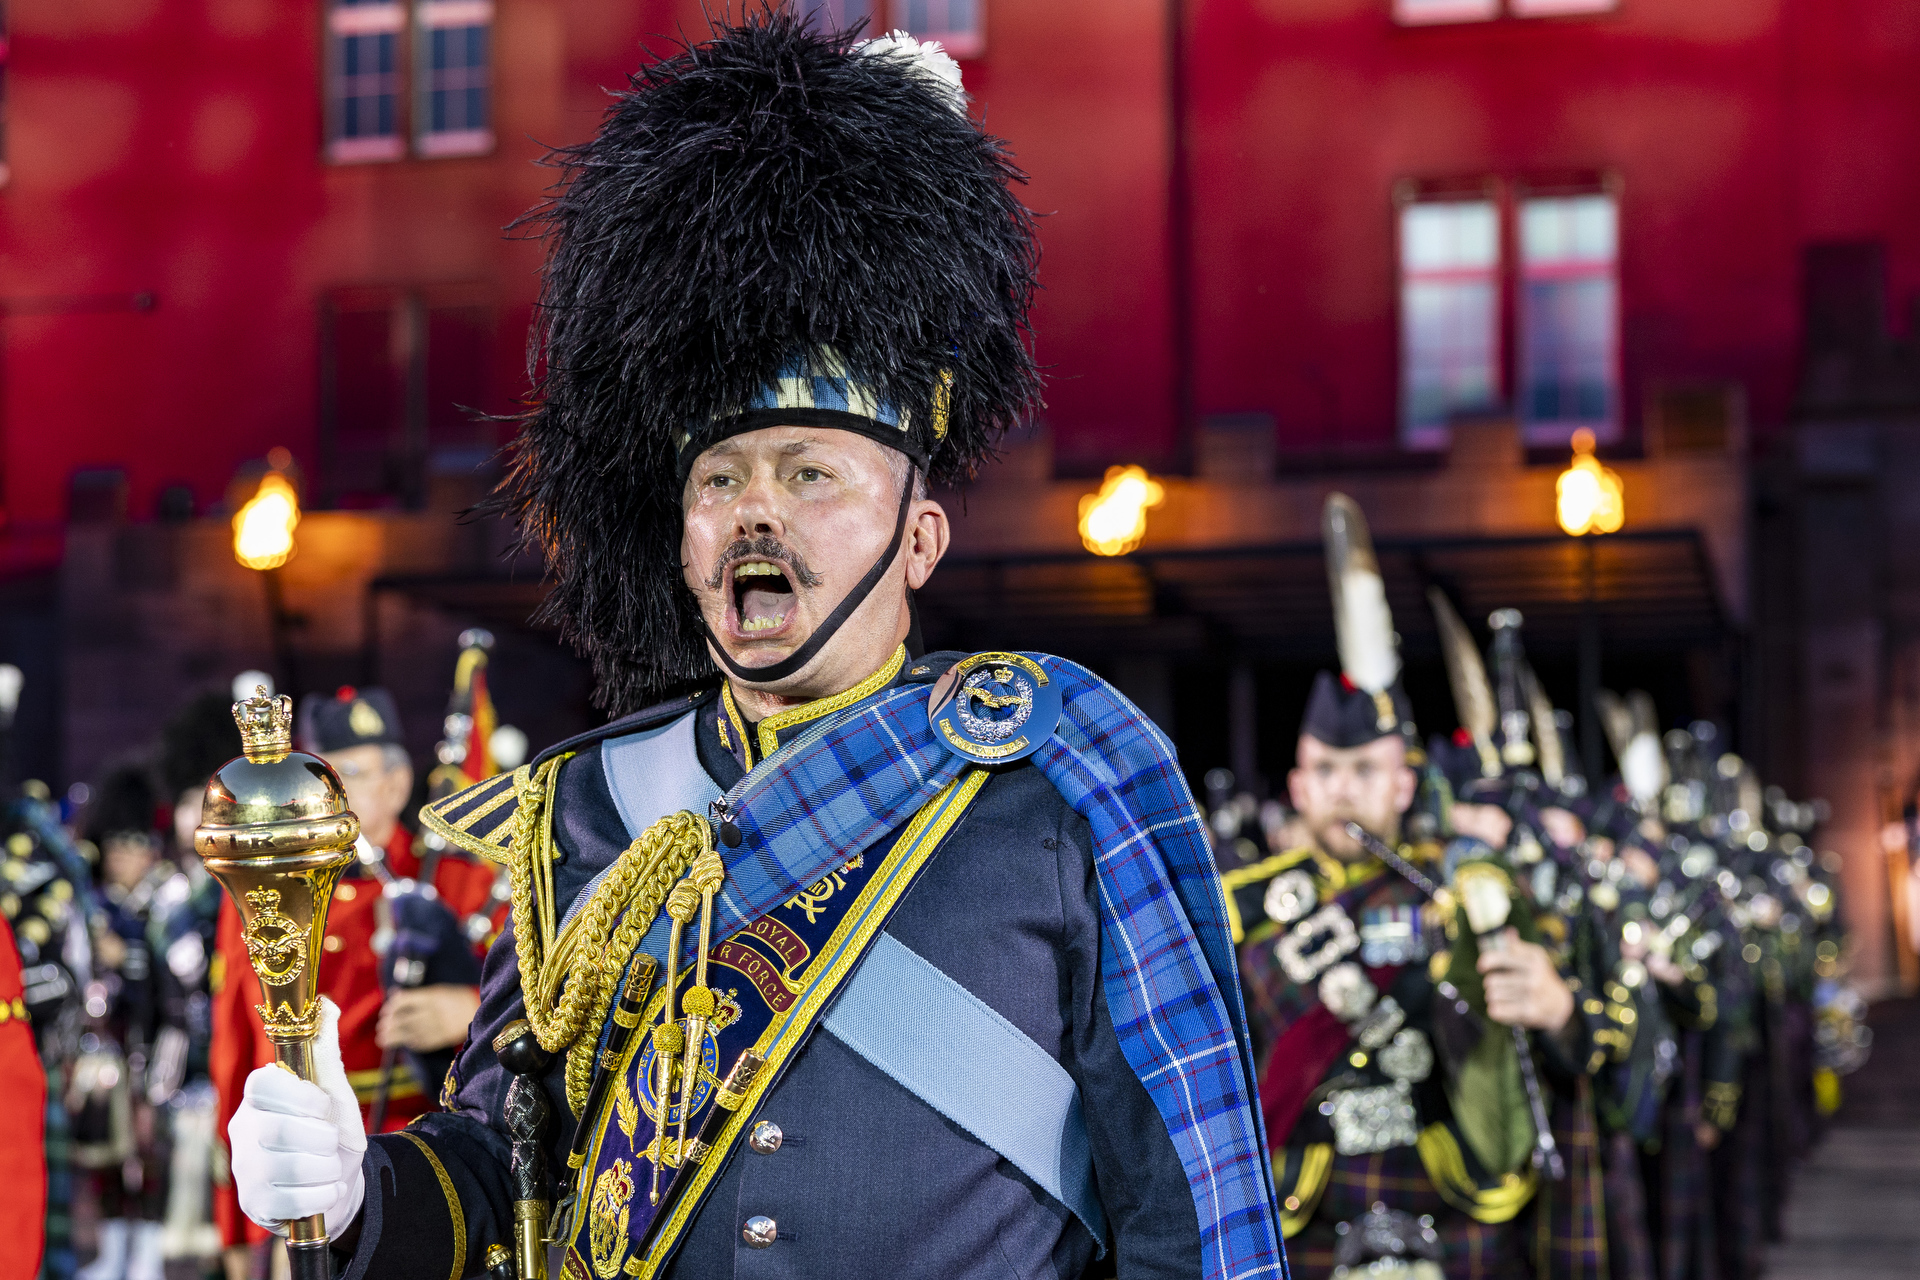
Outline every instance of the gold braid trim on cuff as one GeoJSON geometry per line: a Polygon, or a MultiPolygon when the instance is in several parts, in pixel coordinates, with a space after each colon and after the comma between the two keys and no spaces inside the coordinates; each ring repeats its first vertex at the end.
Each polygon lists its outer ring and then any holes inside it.
{"type": "Polygon", "coordinates": [[[459,1197],[452,1181],[439,1157],[422,1137],[403,1129],[398,1135],[414,1143],[430,1164],[446,1200],[454,1235],[454,1253],[449,1280],[460,1280],[464,1276],[468,1241],[464,1214],[459,1197]]]}

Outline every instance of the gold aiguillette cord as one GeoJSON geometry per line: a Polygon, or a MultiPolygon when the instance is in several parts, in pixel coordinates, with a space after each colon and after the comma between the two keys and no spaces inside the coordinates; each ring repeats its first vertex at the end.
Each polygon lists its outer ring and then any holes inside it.
{"type": "Polygon", "coordinates": [[[683,1032],[675,1016],[682,932],[698,908],[699,896],[689,880],[681,880],[668,895],[666,909],[671,921],[666,961],[666,976],[661,1023],[655,1026],[651,1034],[655,1056],[650,1068],[653,1078],[649,1087],[659,1109],[655,1135],[650,1151],[652,1168],[648,1203],[658,1205],[660,1168],[667,1158],[667,1127],[674,1081],[680,1051],[684,1046],[683,1032]]]}
{"type": "Polygon", "coordinates": [[[686,1018],[686,1042],[682,1070],[679,1119],[676,1137],[676,1152],[684,1154],[686,1147],[686,1131],[696,1086],[699,1079],[707,1026],[715,1011],[716,1003],[714,993],[708,986],[708,952],[710,948],[714,897],[725,879],[724,862],[716,851],[710,849],[695,859],[685,881],[700,893],[700,922],[695,981],[680,1002],[686,1018]]]}
{"type": "Polygon", "coordinates": [[[670,891],[664,908],[671,919],[662,1020],[652,1031],[654,1051],[652,1091],[660,1109],[652,1152],[649,1204],[658,1205],[660,1168],[671,1158],[677,1164],[685,1146],[687,1114],[700,1068],[699,1057],[716,1002],[707,984],[707,955],[711,942],[713,900],[725,877],[725,866],[718,852],[709,848],[696,857],[685,878],[670,891]],[[696,958],[696,979],[683,1000],[678,994],[679,960],[684,928],[699,912],[699,945],[696,958]],[[667,1132],[677,1077],[680,1084],[680,1117],[675,1138],[670,1139],[667,1132]],[[687,1020],[684,1031],[675,1012],[677,1003],[687,1020]]]}

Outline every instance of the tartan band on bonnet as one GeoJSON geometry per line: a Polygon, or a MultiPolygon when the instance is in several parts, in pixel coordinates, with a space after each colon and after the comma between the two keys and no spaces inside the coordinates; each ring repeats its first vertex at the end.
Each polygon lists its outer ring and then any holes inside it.
{"type": "Polygon", "coordinates": [[[699,454],[724,440],[740,434],[776,426],[811,426],[855,432],[904,454],[923,472],[928,470],[934,454],[947,434],[951,374],[942,370],[931,399],[930,413],[920,416],[882,396],[877,389],[851,375],[837,354],[827,349],[810,358],[797,355],[741,409],[689,425],[678,445],[678,474],[683,482],[699,454]]]}

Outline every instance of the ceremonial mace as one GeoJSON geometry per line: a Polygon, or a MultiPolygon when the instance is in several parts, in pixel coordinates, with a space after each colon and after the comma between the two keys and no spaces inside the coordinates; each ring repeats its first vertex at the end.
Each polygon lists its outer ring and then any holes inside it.
{"type": "MultiPolygon", "coordinates": [[[[338,879],[353,860],[359,825],[336,771],[321,758],[291,749],[292,705],[288,696],[272,697],[260,686],[253,697],[233,705],[245,754],[223,765],[206,784],[202,823],[195,832],[195,847],[207,870],[230,895],[242,919],[244,942],[265,998],[255,1008],[274,1047],[277,1065],[304,1080],[317,1083],[313,1047],[321,1022],[318,982],[328,908],[338,879]]],[[[288,1255],[293,1280],[328,1280],[331,1270],[323,1214],[288,1221],[288,1255]]]]}

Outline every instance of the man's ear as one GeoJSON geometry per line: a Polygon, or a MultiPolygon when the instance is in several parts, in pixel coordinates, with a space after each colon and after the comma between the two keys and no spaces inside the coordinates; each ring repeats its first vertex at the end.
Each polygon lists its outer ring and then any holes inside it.
{"type": "Polygon", "coordinates": [[[1420,776],[1412,767],[1403,764],[1398,771],[1395,789],[1395,809],[1402,814],[1410,807],[1417,791],[1420,776]]]}
{"type": "Polygon", "coordinates": [[[932,499],[922,499],[915,502],[909,514],[909,522],[905,537],[907,587],[916,590],[923,587],[950,545],[951,526],[943,507],[932,499]]]}

